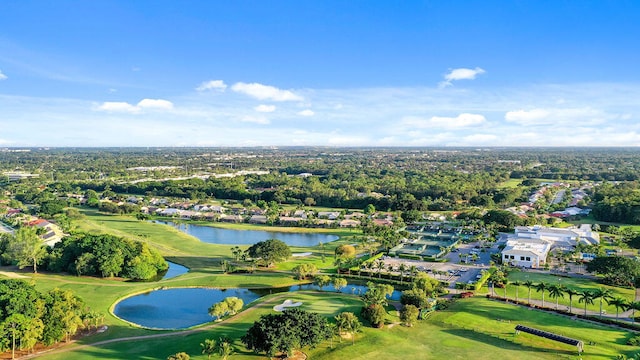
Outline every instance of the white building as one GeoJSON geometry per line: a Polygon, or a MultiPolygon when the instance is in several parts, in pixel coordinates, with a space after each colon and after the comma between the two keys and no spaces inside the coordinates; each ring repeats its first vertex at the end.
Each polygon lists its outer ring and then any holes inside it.
{"type": "Polygon", "coordinates": [[[508,240],[505,247],[502,252],[503,264],[509,264],[513,266],[517,266],[531,268],[538,268],[545,265],[546,259],[551,247],[550,243],[546,241],[537,239],[517,238],[519,239],[514,239],[508,240]]]}
{"type": "Polygon", "coordinates": [[[521,239],[523,238],[544,240],[551,243],[555,246],[566,247],[575,247],[579,242],[588,245],[594,245],[599,244],[600,240],[599,234],[591,229],[590,224],[583,224],[579,227],[558,228],[544,227],[539,225],[531,226],[519,226],[515,228],[515,234],[509,236],[508,240],[515,238],[521,239]]]}

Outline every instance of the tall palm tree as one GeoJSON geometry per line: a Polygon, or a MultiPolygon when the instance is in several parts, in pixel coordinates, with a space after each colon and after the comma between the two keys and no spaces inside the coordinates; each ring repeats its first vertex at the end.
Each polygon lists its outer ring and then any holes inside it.
{"type": "Polygon", "coordinates": [[[572,304],[573,296],[580,295],[580,292],[574,289],[570,288],[566,288],[565,291],[565,292],[569,297],[569,302],[570,302],[569,307],[569,311],[571,314],[572,310],[572,304]]]}
{"type": "Polygon", "coordinates": [[[628,309],[629,304],[627,300],[624,298],[617,296],[615,297],[610,297],[606,299],[608,305],[613,305],[616,309],[616,319],[618,319],[619,311],[621,309],[625,310],[628,309]]]}
{"type": "Polygon", "coordinates": [[[519,293],[519,288],[522,284],[522,282],[518,280],[514,281],[510,283],[515,286],[515,299],[517,303],[519,300],[519,296],[518,291],[519,293]]]}
{"type": "Polygon", "coordinates": [[[381,277],[381,273],[383,269],[384,271],[385,265],[385,264],[384,260],[380,259],[381,260],[378,260],[376,264],[378,270],[379,280],[381,277]]]}
{"type": "Polygon", "coordinates": [[[362,326],[359,320],[355,314],[348,312],[343,312],[336,316],[335,315],[336,324],[338,327],[339,331],[349,333],[352,338],[352,346],[355,341],[355,333],[359,332],[362,326]]]}
{"type": "Polygon", "coordinates": [[[371,280],[373,272],[372,271],[375,265],[374,262],[370,261],[369,261],[365,263],[365,266],[369,274],[369,277],[371,280]]]}
{"type": "Polygon", "coordinates": [[[403,281],[404,274],[407,270],[407,265],[406,267],[405,263],[400,263],[399,267],[400,275],[400,281],[402,285],[403,281]]]}
{"type": "Polygon", "coordinates": [[[587,305],[593,305],[595,297],[594,296],[593,292],[586,290],[581,292],[580,293],[579,301],[580,303],[584,302],[584,314],[586,317],[587,313],[587,305]]]}
{"type": "Polygon", "coordinates": [[[217,344],[215,340],[213,339],[206,339],[205,338],[204,343],[200,343],[200,345],[202,349],[202,354],[206,354],[208,359],[210,360],[211,356],[212,355],[216,352],[217,344]]]}
{"type": "Polygon", "coordinates": [[[535,288],[537,292],[541,292],[542,294],[542,307],[545,307],[545,300],[544,295],[545,297],[545,292],[549,287],[549,285],[548,284],[544,282],[540,282],[540,283],[534,285],[534,289],[535,288]]]}
{"type": "Polygon", "coordinates": [[[631,317],[632,323],[635,323],[635,312],[636,310],[640,310],[640,301],[632,301],[628,303],[628,308],[633,311],[631,317]]]}
{"type": "Polygon", "coordinates": [[[221,337],[217,345],[217,353],[222,359],[223,360],[227,360],[229,356],[230,356],[236,351],[231,343],[231,340],[225,337],[221,337]]]}
{"type": "Polygon", "coordinates": [[[411,265],[409,268],[409,272],[411,277],[415,277],[418,273],[418,270],[416,266],[415,265],[411,265]]]}
{"type": "Polygon", "coordinates": [[[387,267],[387,270],[389,274],[389,277],[391,280],[392,274],[391,274],[394,270],[394,266],[393,264],[389,264],[387,267]]]}
{"type": "Polygon", "coordinates": [[[564,297],[565,290],[564,286],[563,286],[559,284],[550,285],[548,289],[550,297],[555,298],[556,300],[556,308],[554,309],[558,310],[559,304],[559,298],[564,297]]]}
{"type": "Polygon", "coordinates": [[[531,289],[534,285],[533,281],[529,280],[527,280],[523,282],[523,285],[528,288],[528,304],[530,304],[531,296],[531,289]]]}
{"type": "Polygon", "coordinates": [[[599,303],[600,307],[599,310],[599,314],[602,318],[603,312],[602,308],[603,306],[603,302],[607,300],[612,297],[612,291],[609,289],[600,287],[593,292],[594,298],[595,299],[599,299],[599,303]]]}

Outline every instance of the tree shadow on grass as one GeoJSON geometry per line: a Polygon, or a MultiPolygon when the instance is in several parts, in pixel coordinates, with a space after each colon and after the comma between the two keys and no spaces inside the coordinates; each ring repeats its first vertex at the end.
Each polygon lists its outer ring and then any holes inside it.
{"type": "Polygon", "coordinates": [[[516,343],[511,339],[515,339],[513,334],[503,334],[491,335],[477,332],[472,330],[464,329],[445,329],[444,332],[456,336],[481,342],[485,344],[492,345],[498,348],[506,350],[523,351],[532,352],[561,354],[562,355],[576,355],[577,351],[554,349],[547,349],[516,343]]]}

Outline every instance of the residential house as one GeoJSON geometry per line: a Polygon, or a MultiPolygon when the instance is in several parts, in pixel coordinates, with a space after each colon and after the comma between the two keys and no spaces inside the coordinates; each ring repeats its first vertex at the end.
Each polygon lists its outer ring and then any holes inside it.
{"type": "Polygon", "coordinates": [[[267,222],[267,217],[264,215],[252,215],[249,220],[249,223],[256,224],[266,224],[267,222]]]}
{"type": "Polygon", "coordinates": [[[322,219],[335,220],[340,216],[340,212],[335,212],[321,211],[323,212],[318,212],[318,218],[322,219]]]}

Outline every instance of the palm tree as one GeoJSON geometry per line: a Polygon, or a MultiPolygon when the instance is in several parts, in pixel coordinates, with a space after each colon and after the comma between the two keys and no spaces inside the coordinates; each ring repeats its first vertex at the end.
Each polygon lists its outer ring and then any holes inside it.
{"type": "Polygon", "coordinates": [[[579,301],[580,303],[584,302],[584,314],[586,317],[587,313],[587,305],[593,305],[595,299],[594,294],[590,291],[583,291],[579,294],[580,296],[579,301]]]}
{"type": "Polygon", "coordinates": [[[580,292],[574,289],[570,288],[566,288],[565,291],[565,292],[569,297],[569,303],[570,301],[569,308],[569,312],[572,313],[572,302],[573,296],[580,295],[580,292]]]}
{"type": "Polygon", "coordinates": [[[359,332],[362,326],[359,320],[355,314],[348,312],[343,312],[336,316],[335,315],[336,324],[340,332],[345,332],[350,334],[352,338],[352,346],[355,342],[355,333],[359,332]]]}
{"type": "Polygon", "coordinates": [[[217,345],[216,349],[217,355],[219,355],[222,359],[223,360],[227,360],[229,356],[231,356],[235,351],[234,347],[232,346],[231,341],[229,338],[225,337],[221,337],[218,342],[217,345]]]}
{"type": "Polygon", "coordinates": [[[628,308],[632,310],[632,314],[631,317],[632,323],[635,323],[635,312],[636,310],[640,310],[640,301],[632,301],[628,303],[628,308]]]}
{"type": "Polygon", "coordinates": [[[399,267],[400,275],[400,281],[402,285],[403,281],[404,274],[407,270],[407,265],[406,267],[405,263],[400,263],[399,267]]]}
{"type": "Polygon", "coordinates": [[[528,304],[530,304],[531,296],[531,289],[534,285],[533,281],[529,280],[527,280],[523,282],[523,285],[528,288],[528,304]]]}
{"type": "Polygon", "coordinates": [[[618,319],[619,311],[621,309],[625,310],[628,309],[629,305],[628,301],[624,298],[617,296],[615,297],[610,297],[606,299],[608,305],[613,305],[616,309],[616,319],[618,319]]]}
{"type": "Polygon", "coordinates": [[[376,263],[378,271],[379,279],[381,278],[381,273],[383,269],[384,271],[385,265],[385,264],[384,260],[381,259],[376,263]]]}
{"type": "Polygon", "coordinates": [[[365,263],[365,266],[369,274],[369,277],[371,280],[372,276],[372,269],[373,269],[375,264],[371,261],[369,261],[365,263]]]}
{"type": "Polygon", "coordinates": [[[394,270],[394,266],[393,264],[389,264],[387,267],[387,270],[389,274],[389,278],[391,279],[391,274],[394,270]]]}
{"type": "Polygon", "coordinates": [[[558,310],[559,304],[559,298],[564,297],[565,288],[561,285],[559,284],[556,284],[552,285],[548,288],[550,297],[555,298],[556,300],[556,310],[558,310]]]}
{"type": "Polygon", "coordinates": [[[409,268],[409,272],[411,277],[415,277],[418,273],[418,270],[416,266],[415,265],[411,265],[409,268]]]}
{"type": "Polygon", "coordinates": [[[518,291],[519,293],[519,286],[523,285],[522,284],[522,282],[518,280],[514,281],[510,283],[515,286],[515,290],[516,292],[515,294],[516,298],[516,302],[520,301],[519,300],[518,291]]]}
{"type": "Polygon", "coordinates": [[[542,307],[545,307],[545,299],[544,301],[545,291],[550,287],[545,282],[541,282],[539,283],[534,285],[534,289],[535,288],[537,292],[542,292],[542,307]]]}
{"type": "Polygon", "coordinates": [[[234,347],[232,346],[230,341],[227,339],[224,340],[220,339],[222,340],[218,343],[218,354],[222,359],[223,360],[227,360],[235,351],[234,347]]]}
{"type": "Polygon", "coordinates": [[[202,349],[202,354],[206,354],[208,359],[210,360],[212,354],[213,355],[216,351],[216,349],[217,345],[215,340],[211,339],[206,339],[205,338],[204,343],[200,343],[200,345],[202,349]]]}
{"type": "Polygon", "coordinates": [[[599,313],[602,318],[603,312],[602,308],[603,304],[603,301],[607,300],[612,297],[612,293],[611,289],[603,288],[602,287],[597,289],[593,292],[594,298],[595,299],[599,299],[600,305],[599,313]]]}

